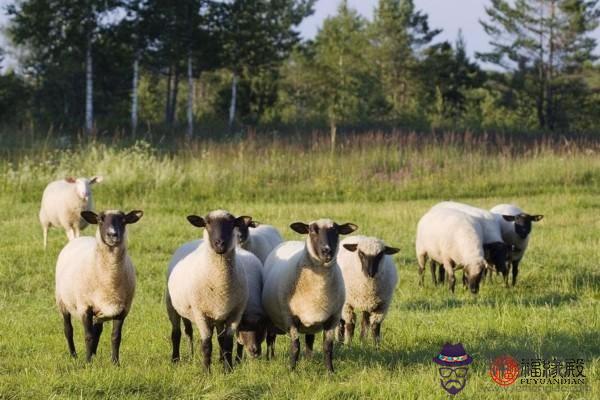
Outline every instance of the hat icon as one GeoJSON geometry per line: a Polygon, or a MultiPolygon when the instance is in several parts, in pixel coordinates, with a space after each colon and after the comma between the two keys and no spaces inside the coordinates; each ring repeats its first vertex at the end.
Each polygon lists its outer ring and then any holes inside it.
{"type": "Polygon", "coordinates": [[[433,358],[433,362],[443,366],[451,367],[458,366],[462,366],[471,364],[473,360],[471,356],[467,354],[461,342],[453,345],[454,344],[445,343],[442,348],[439,355],[433,358]]]}

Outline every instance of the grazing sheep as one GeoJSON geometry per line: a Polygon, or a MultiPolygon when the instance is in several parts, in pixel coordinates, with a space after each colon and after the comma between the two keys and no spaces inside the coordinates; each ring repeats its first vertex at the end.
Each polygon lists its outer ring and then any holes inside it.
{"type": "Polygon", "coordinates": [[[95,237],[81,237],[71,240],[59,254],[56,269],[56,303],[63,318],[65,334],[71,356],[76,357],[71,320],[72,315],[82,320],[85,334],[85,339],[88,363],[96,352],[104,321],[113,320],[112,343],[112,362],[118,363],[122,329],[123,323],[130,310],[135,290],[136,279],[135,270],[126,248],[126,225],[136,223],[143,215],[142,211],[136,210],[125,214],[120,211],[105,211],[97,215],[91,211],[84,211],[80,214],[88,223],[99,225],[95,237]]]}
{"type": "Polygon", "coordinates": [[[344,284],[342,275],[336,259],[340,234],[346,235],[356,230],[357,226],[351,223],[339,225],[329,219],[321,219],[308,224],[297,222],[290,225],[291,229],[298,233],[308,235],[305,242],[297,241],[284,242],[271,253],[265,262],[264,271],[265,282],[262,296],[263,306],[272,324],[267,332],[267,356],[273,356],[275,335],[282,332],[288,333],[291,337],[290,361],[293,370],[299,358],[300,346],[299,333],[306,334],[307,355],[311,355],[315,332],[324,331],[323,349],[327,369],[333,373],[333,346],[335,329],[339,322],[345,298],[344,284]]]}
{"type": "Polygon", "coordinates": [[[260,259],[261,263],[264,263],[267,257],[273,249],[283,242],[283,238],[276,228],[270,225],[262,225],[255,221],[251,221],[250,224],[239,229],[240,232],[239,241],[242,248],[253,253],[260,259]]]}
{"type": "Polygon", "coordinates": [[[346,297],[339,328],[339,336],[346,344],[350,344],[353,336],[356,319],[355,310],[362,310],[361,339],[365,337],[370,327],[375,344],[380,343],[380,327],[390,306],[394,290],[398,282],[396,267],[391,256],[397,253],[399,249],[386,246],[382,240],[373,237],[357,236],[351,236],[341,241],[341,246],[337,258],[344,280],[346,297]]]}
{"type": "MultiPolygon", "coordinates": [[[[506,265],[507,255],[510,250],[510,246],[505,244],[503,240],[500,225],[494,215],[489,211],[461,203],[449,201],[445,201],[437,204],[432,208],[446,208],[459,210],[479,221],[483,230],[483,238],[485,257],[489,264],[493,265],[497,271],[503,274],[505,281],[507,281],[507,274],[506,265]]],[[[433,266],[432,274],[436,268],[433,266]]],[[[443,280],[443,276],[440,276],[440,280],[443,280]]]]}
{"type": "Polygon", "coordinates": [[[477,219],[461,211],[453,209],[434,207],[425,214],[420,220],[417,227],[416,244],[416,253],[419,265],[420,284],[423,285],[423,274],[427,258],[443,265],[445,271],[448,276],[450,290],[454,292],[455,283],[454,270],[464,268],[466,281],[472,293],[478,293],[479,285],[484,270],[487,266],[484,256],[483,239],[483,228],[477,219]]]}
{"type": "Polygon", "coordinates": [[[531,215],[526,213],[517,206],[508,204],[501,204],[492,208],[491,211],[495,216],[501,227],[503,240],[512,247],[507,264],[509,268],[512,264],[512,285],[515,286],[518,273],[518,268],[521,261],[527,248],[532,227],[532,222],[537,222],[543,219],[543,215],[531,215]]]}
{"type": "Polygon", "coordinates": [[[84,178],[68,178],[52,182],[47,185],[43,193],[39,215],[39,219],[43,230],[43,238],[44,248],[47,248],[47,240],[48,230],[51,226],[64,228],[69,240],[79,237],[80,231],[87,226],[87,222],[80,215],[82,211],[89,211],[93,210],[93,202],[91,188],[90,186],[103,180],[102,176],[96,176],[90,179],[84,178]]]}
{"type": "Polygon", "coordinates": [[[220,352],[226,370],[231,370],[232,364],[233,336],[238,327],[248,300],[248,286],[243,264],[257,259],[249,253],[237,250],[238,235],[237,228],[249,223],[252,217],[242,216],[237,218],[228,212],[221,210],[212,211],[205,217],[191,215],[186,218],[194,226],[204,228],[203,241],[187,243],[177,250],[169,265],[167,281],[166,303],[168,316],[172,324],[172,361],[178,361],[181,334],[180,323],[183,318],[185,330],[191,341],[192,332],[191,321],[195,322],[199,329],[203,354],[203,363],[206,369],[210,369],[212,350],[212,338],[213,330],[217,330],[220,352]]]}

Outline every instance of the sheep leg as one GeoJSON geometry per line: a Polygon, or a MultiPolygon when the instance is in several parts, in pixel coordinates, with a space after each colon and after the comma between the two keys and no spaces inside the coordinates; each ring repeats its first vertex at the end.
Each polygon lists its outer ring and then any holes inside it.
{"type": "Polygon", "coordinates": [[[448,275],[448,281],[449,287],[451,292],[454,293],[455,285],[455,281],[456,281],[453,267],[452,262],[444,262],[444,267],[445,271],[448,275]]]}
{"type": "Polygon", "coordinates": [[[119,365],[119,353],[122,335],[122,329],[125,318],[125,315],[120,315],[113,320],[113,327],[111,340],[112,346],[112,355],[111,357],[113,364],[119,365]]]}
{"type": "Polygon", "coordinates": [[[198,327],[201,340],[201,347],[203,355],[203,365],[206,371],[210,372],[211,359],[212,353],[212,340],[213,326],[206,319],[202,318],[196,318],[196,324],[198,327]]]}
{"type": "Polygon", "coordinates": [[[66,230],[66,234],[68,238],[69,241],[73,240],[75,238],[74,234],[74,230],[71,226],[70,228],[66,230]]]}
{"type": "Polygon", "coordinates": [[[370,327],[370,323],[369,318],[370,320],[370,315],[368,312],[364,311],[362,313],[361,329],[360,336],[360,340],[364,340],[367,335],[368,331],[370,327]]]}
{"type": "Polygon", "coordinates": [[[306,334],[305,337],[305,343],[306,347],[305,352],[305,356],[308,360],[308,358],[312,358],[313,354],[313,347],[315,338],[315,334],[306,334]]]}
{"type": "Polygon", "coordinates": [[[323,343],[323,350],[326,368],[330,373],[334,373],[333,362],[333,351],[335,335],[335,329],[336,323],[339,319],[339,316],[337,317],[334,316],[328,321],[324,324],[323,343]]]}
{"type": "Polygon", "coordinates": [[[193,358],[194,349],[193,340],[193,329],[192,324],[190,320],[182,317],[184,328],[185,333],[188,338],[189,342],[190,351],[193,358]]]}
{"type": "Polygon", "coordinates": [[[445,270],[443,264],[439,264],[438,268],[439,280],[440,284],[443,284],[445,280],[445,270]]]}
{"type": "Polygon", "coordinates": [[[99,342],[103,329],[103,324],[102,322],[98,322],[93,325],[94,335],[94,340],[92,348],[93,355],[96,355],[99,342]]]}
{"type": "Polygon", "coordinates": [[[224,368],[226,372],[231,372],[233,365],[232,355],[233,351],[233,331],[227,326],[223,325],[217,329],[221,331],[218,335],[218,340],[220,348],[220,352],[223,358],[224,368]]]}
{"type": "Polygon", "coordinates": [[[373,322],[371,325],[371,331],[374,342],[376,346],[379,346],[381,339],[381,331],[380,333],[381,322],[373,322]]]}
{"type": "Polygon", "coordinates": [[[518,268],[519,266],[520,260],[517,260],[512,262],[512,286],[514,287],[516,284],[518,272],[518,268]]]}
{"type": "Polygon", "coordinates": [[[266,339],[267,349],[267,359],[269,360],[274,358],[275,356],[275,352],[274,350],[276,338],[276,333],[272,331],[273,330],[268,328],[267,331],[266,339]]]}
{"type": "Polygon", "coordinates": [[[342,318],[341,318],[338,325],[336,329],[337,341],[341,343],[345,342],[344,341],[345,335],[345,320],[342,318]]]}
{"type": "Polygon", "coordinates": [[[80,237],[80,230],[78,225],[77,225],[73,227],[73,234],[74,238],[76,238],[80,237]]]}
{"type": "Polygon", "coordinates": [[[430,261],[430,269],[432,277],[432,281],[434,285],[438,285],[438,281],[436,277],[436,272],[437,264],[433,259],[431,260],[430,261]]]}
{"type": "Polygon", "coordinates": [[[290,356],[290,369],[294,370],[298,361],[300,352],[300,341],[299,334],[298,330],[296,326],[292,325],[289,331],[291,339],[290,356]]]}
{"type": "Polygon", "coordinates": [[[353,338],[355,327],[356,319],[356,315],[353,308],[350,305],[346,304],[343,309],[342,312],[343,319],[345,323],[344,330],[344,344],[350,345],[353,338]]]}
{"type": "Polygon", "coordinates": [[[180,350],[181,330],[180,326],[181,316],[177,313],[172,305],[171,299],[168,292],[166,298],[166,303],[168,316],[172,326],[171,336],[172,348],[172,354],[171,361],[175,363],[180,360],[180,350]]]}
{"type": "Polygon", "coordinates": [[[86,347],[86,361],[90,363],[92,358],[93,352],[94,334],[93,321],[93,311],[90,307],[85,313],[82,320],[83,324],[85,341],[86,347]]]}
{"type": "Polygon", "coordinates": [[[47,249],[48,230],[49,229],[47,225],[44,225],[43,228],[43,241],[44,249],[47,249]]]}
{"type": "Polygon", "coordinates": [[[64,332],[68,346],[70,355],[74,358],[78,357],[77,356],[75,346],[73,338],[73,328],[71,320],[71,315],[68,313],[63,313],[64,332]]]}
{"type": "Polygon", "coordinates": [[[417,257],[419,268],[418,266],[419,280],[419,286],[423,287],[424,281],[424,272],[425,266],[427,259],[427,255],[425,254],[418,254],[417,257]]]}
{"type": "Polygon", "coordinates": [[[237,342],[236,347],[236,360],[239,364],[242,361],[243,357],[243,351],[244,347],[241,343],[237,342]]]}

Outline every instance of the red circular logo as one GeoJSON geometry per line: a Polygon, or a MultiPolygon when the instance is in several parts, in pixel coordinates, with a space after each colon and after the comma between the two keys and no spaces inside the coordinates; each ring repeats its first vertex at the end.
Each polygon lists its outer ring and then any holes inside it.
{"type": "Polygon", "coordinates": [[[503,355],[496,358],[491,364],[489,373],[494,382],[502,386],[508,386],[514,383],[517,379],[520,373],[520,368],[519,364],[516,359],[512,357],[507,355],[503,355]]]}

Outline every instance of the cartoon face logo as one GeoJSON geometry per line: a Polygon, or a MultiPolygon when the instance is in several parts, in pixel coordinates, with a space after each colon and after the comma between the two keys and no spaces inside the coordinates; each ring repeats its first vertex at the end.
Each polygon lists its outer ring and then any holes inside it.
{"type": "Polygon", "coordinates": [[[453,396],[459,393],[466,385],[468,373],[468,366],[473,360],[471,356],[467,354],[462,344],[458,343],[454,345],[446,342],[443,346],[438,356],[433,358],[433,361],[439,365],[438,369],[440,382],[441,387],[453,396]]]}

